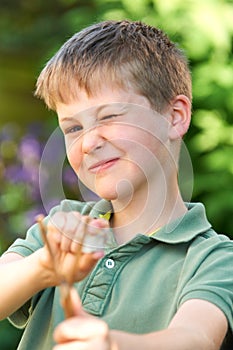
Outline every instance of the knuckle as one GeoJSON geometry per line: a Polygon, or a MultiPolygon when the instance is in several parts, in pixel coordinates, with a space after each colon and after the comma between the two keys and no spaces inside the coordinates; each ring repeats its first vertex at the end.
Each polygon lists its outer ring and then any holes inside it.
{"type": "Polygon", "coordinates": [[[49,221],[49,224],[54,227],[58,229],[62,229],[65,225],[66,220],[65,215],[65,213],[63,212],[56,212],[51,218],[49,221]]]}

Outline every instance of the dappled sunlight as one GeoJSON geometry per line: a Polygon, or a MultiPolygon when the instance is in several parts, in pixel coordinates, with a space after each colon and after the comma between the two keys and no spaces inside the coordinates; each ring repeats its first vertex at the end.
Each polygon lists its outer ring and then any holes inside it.
{"type": "MultiPolygon", "coordinates": [[[[1,32],[0,37],[0,155],[0,221],[1,228],[0,243],[0,254],[18,236],[25,237],[26,230],[34,221],[37,214],[46,212],[42,202],[39,183],[39,169],[44,148],[52,133],[57,127],[56,115],[45,108],[43,103],[33,96],[36,78],[44,63],[68,37],[89,24],[103,20],[128,18],[145,22],[158,27],[168,33],[169,37],[183,49],[189,58],[193,82],[193,111],[192,122],[188,135],[183,138],[191,157],[194,174],[194,185],[192,201],[201,201],[206,205],[208,216],[215,230],[226,234],[233,238],[232,227],[233,195],[232,187],[233,179],[233,164],[232,160],[233,142],[233,57],[232,53],[233,33],[233,10],[232,1],[194,0],[189,1],[175,0],[130,0],[108,1],[104,0],[68,1],[36,1],[12,0],[0,5],[1,32]]],[[[62,168],[63,187],[66,197],[79,199],[83,192],[87,199],[87,189],[81,187],[76,176],[64,158],[62,168]]],[[[1,323],[0,331],[1,347],[5,350],[15,350],[14,338],[18,336],[11,327],[1,323]]],[[[49,166],[56,170],[55,163],[60,155],[57,148],[57,154],[53,153],[47,158],[49,166]]],[[[46,209],[58,203],[60,199],[53,192],[46,209]]],[[[45,182],[50,173],[43,173],[45,192],[51,185],[51,180],[45,182]]],[[[185,177],[179,180],[185,182],[185,177]]]]}

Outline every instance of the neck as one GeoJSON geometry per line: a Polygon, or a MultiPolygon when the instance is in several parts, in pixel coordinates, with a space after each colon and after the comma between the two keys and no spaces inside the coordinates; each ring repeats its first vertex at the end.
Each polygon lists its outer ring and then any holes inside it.
{"type": "Polygon", "coordinates": [[[134,193],[133,198],[127,202],[126,199],[118,200],[112,202],[114,213],[111,224],[114,230],[116,241],[117,239],[118,244],[122,244],[131,239],[138,233],[144,234],[146,235],[153,232],[184,214],[187,210],[181,197],[176,180],[173,182],[166,182],[172,184],[168,187],[164,188],[164,186],[154,186],[152,188],[134,193]]]}

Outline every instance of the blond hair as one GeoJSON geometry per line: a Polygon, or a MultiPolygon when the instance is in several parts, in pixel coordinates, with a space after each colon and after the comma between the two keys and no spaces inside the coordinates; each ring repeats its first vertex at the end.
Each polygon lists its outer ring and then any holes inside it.
{"type": "Polygon", "coordinates": [[[161,30],[137,21],[122,20],[124,21],[105,21],[88,27],[73,35],[48,62],[38,77],[35,94],[39,98],[43,99],[49,108],[55,110],[58,102],[68,103],[78,98],[78,87],[85,90],[90,96],[95,94],[102,83],[111,83],[122,88],[126,88],[130,85],[140,94],[147,97],[153,107],[160,112],[179,94],[183,94],[192,100],[191,78],[187,60],[182,50],[169,40],[166,34],[161,30]]]}

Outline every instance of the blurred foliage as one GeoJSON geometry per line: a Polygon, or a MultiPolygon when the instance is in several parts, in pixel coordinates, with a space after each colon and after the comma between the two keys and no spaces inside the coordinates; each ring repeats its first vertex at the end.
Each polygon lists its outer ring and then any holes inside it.
{"type": "MultiPolygon", "coordinates": [[[[193,79],[193,121],[185,141],[191,155],[194,172],[194,180],[193,201],[202,201],[206,205],[208,217],[217,231],[225,233],[232,237],[233,197],[233,164],[232,160],[233,138],[233,100],[232,96],[233,82],[233,0],[227,0],[99,0],[1,0],[0,5],[0,176],[0,221],[1,229],[0,254],[19,235],[24,235],[26,229],[31,223],[36,213],[43,211],[38,182],[38,169],[42,152],[47,139],[56,125],[54,114],[46,110],[42,102],[35,99],[33,93],[36,77],[44,64],[65,40],[75,32],[92,23],[107,19],[119,19],[126,18],[143,21],[161,28],[186,51],[189,58],[193,79]]],[[[12,326],[5,321],[0,323],[0,343],[3,350],[15,350],[20,332],[12,331],[12,326]]],[[[74,195],[76,184],[71,170],[64,164],[64,186],[68,197],[74,195]]]]}

